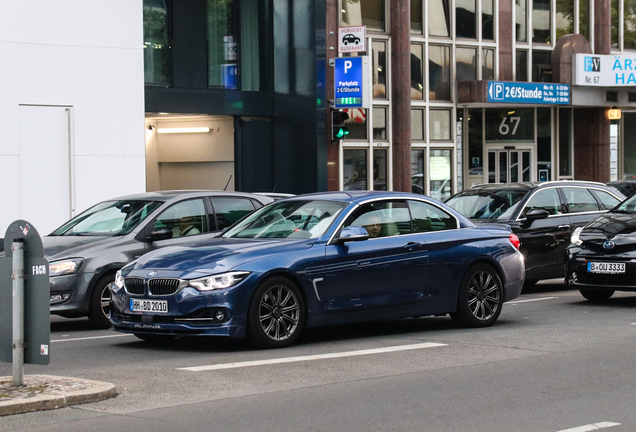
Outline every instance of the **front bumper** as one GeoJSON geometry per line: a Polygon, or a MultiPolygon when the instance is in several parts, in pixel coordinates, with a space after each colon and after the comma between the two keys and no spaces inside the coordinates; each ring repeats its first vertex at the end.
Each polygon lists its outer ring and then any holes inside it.
{"type": "Polygon", "coordinates": [[[566,251],[565,274],[566,280],[566,284],[575,289],[602,289],[626,291],[636,291],[636,257],[631,254],[601,255],[580,248],[577,248],[566,251]],[[596,273],[591,273],[587,271],[587,263],[589,262],[625,263],[625,273],[612,274],[596,273]]]}
{"type": "Polygon", "coordinates": [[[51,313],[67,317],[74,317],[85,316],[88,312],[89,304],[88,291],[95,273],[81,273],[75,274],[50,277],[51,313]]]}

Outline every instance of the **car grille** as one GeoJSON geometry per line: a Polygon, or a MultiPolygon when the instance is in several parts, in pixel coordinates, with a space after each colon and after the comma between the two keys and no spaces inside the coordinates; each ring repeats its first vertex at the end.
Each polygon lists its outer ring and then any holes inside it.
{"type": "Polygon", "coordinates": [[[147,282],[142,278],[131,277],[133,278],[126,278],[125,283],[126,291],[130,294],[137,295],[141,295],[145,294],[146,283],[148,287],[148,294],[155,296],[165,296],[177,294],[181,285],[181,279],[165,278],[149,279],[147,282]]]}
{"type": "Polygon", "coordinates": [[[143,295],[145,291],[145,284],[143,279],[139,278],[125,278],[125,287],[127,292],[131,294],[139,295],[143,295]]]}
{"type": "Polygon", "coordinates": [[[172,295],[178,292],[180,285],[180,279],[151,279],[148,281],[149,293],[152,295],[164,296],[168,295],[172,295]]]}

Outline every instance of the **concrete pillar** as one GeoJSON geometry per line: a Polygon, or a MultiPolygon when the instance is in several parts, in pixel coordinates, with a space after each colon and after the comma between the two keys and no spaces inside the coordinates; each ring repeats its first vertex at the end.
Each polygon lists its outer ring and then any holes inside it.
{"type": "Polygon", "coordinates": [[[411,192],[411,117],[410,113],[411,103],[410,91],[411,85],[410,62],[410,0],[390,0],[391,10],[391,78],[392,112],[393,179],[393,191],[411,192]]]}
{"type": "Polygon", "coordinates": [[[515,61],[515,56],[513,51],[512,16],[512,8],[515,1],[509,0],[501,0],[499,3],[499,73],[499,80],[513,80],[513,65],[515,61]]]}

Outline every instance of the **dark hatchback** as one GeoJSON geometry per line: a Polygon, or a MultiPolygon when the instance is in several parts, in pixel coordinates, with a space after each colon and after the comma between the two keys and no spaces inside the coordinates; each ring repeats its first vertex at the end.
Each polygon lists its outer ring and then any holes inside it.
{"type": "Polygon", "coordinates": [[[505,226],[476,227],[460,214],[436,200],[411,193],[352,191],[304,195],[278,201],[256,211],[215,239],[163,249],[147,254],[120,270],[112,290],[111,319],[115,330],[134,334],[144,340],[170,339],[179,336],[225,336],[250,339],[255,345],[263,347],[284,347],[294,342],[305,327],[418,316],[448,314],[461,324],[471,327],[484,327],[495,323],[505,302],[518,296],[523,283],[524,266],[516,236],[505,226]]]}
{"type": "Polygon", "coordinates": [[[636,291],[636,194],[603,215],[581,228],[575,230],[571,239],[571,244],[567,247],[565,262],[566,284],[573,288],[578,289],[587,300],[600,301],[609,299],[615,291],[636,291]]]}
{"type": "Polygon", "coordinates": [[[563,256],[572,234],[575,229],[584,225],[615,206],[623,200],[624,196],[615,189],[601,183],[578,181],[544,182],[500,184],[487,184],[476,186],[455,195],[445,202],[475,223],[502,223],[510,226],[521,242],[520,249],[525,258],[526,270],[526,287],[535,283],[539,280],[563,277],[563,256]]]}
{"type": "Polygon", "coordinates": [[[145,253],[159,248],[190,243],[198,239],[215,237],[221,231],[249,213],[274,200],[268,197],[238,192],[212,191],[163,191],[124,196],[99,203],[73,218],[49,235],[42,238],[45,256],[50,261],[50,295],[51,313],[70,318],[88,316],[92,324],[99,328],[109,328],[110,291],[109,286],[115,279],[115,273],[125,265],[145,253]]]}

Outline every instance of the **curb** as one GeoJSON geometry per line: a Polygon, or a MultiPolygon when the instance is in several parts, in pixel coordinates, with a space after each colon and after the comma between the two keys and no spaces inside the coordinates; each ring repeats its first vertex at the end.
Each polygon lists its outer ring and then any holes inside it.
{"type": "Polygon", "coordinates": [[[63,382],[81,386],[86,388],[75,390],[50,391],[51,394],[41,394],[36,396],[26,397],[16,397],[15,399],[0,401],[0,416],[10,415],[45,410],[57,409],[80,404],[96,402],[115,397],[118,393],[114,384],[98,381],[82,379],[41,375],[36,375],[32,376],[25,376],[25,383],[30,378],[35,378],[49,382],[63,382]]]}

